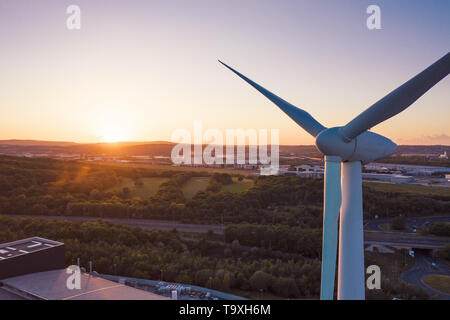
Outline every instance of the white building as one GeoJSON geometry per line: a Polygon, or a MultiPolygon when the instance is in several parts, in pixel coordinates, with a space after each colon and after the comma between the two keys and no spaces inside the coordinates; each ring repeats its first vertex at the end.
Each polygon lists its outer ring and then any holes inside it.
{"type": "Polygon", "coordinates": [[[414,181],[414,178],[411,176],[407,176],[395,174],[366,173],[362,173],[362,178],[368,180],[376,180],[385,181],[393,183],[409,183],[414,181]]]}
{"type": "Polygon", "coordinates": [[[373,162],[368,164],[364,166],[366,170],[370,171],[374,171],[381,172],[386,171],[386,169],[391,172],[396,171],[400,171],[404,174],[416,176],[430,176],[434,173],[439,172],[446,172],[450,173],[450,168],[443,167],[427,166],[411,165],[401,164],[397,164],[377,163],[373,162]]]}
{"type": "Polygon", "coordinates": [[[299,165],[301,166],[295,166],[295,173],[297,176],[304,177],[315,178],[319,178],[323,177],[324,173],[324,171],[323,167],[319,166],[303,165],[299,165]]]}

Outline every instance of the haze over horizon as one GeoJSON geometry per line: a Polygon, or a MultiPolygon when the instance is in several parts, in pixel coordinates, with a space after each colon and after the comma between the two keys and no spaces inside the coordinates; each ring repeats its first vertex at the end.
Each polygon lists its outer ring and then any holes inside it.
{"type": "MultiPolygon", "coordinates": [[[[447,53],[450,40],[450,2],[441,0],[426,4],[422,1],[322,1],[318,3],[311,1],[229,1],[225,3],[206,1],[106,1],[97,0],[57,1],[41,1],[8,0],[0,2],[0,39],[2,46],[0,53],[0,140],[14,139],[80,142],[123,141],[169,141],[174,130],[178,128],[192,129],[195,120],[202,120],[204,129],[217,128],[223,131],[228,128],[280,129],[280,145],[313,145],[315,141],[269,101],[218,63],[218,58],[291,103],[306,110],[327,127],[343,125],[378,100],[447,53]],[[366,26],[366,7],[375,3],[381,7],[382,30],[368,30],[366,26]],[[81,30],[69,31],[66,27],[66,7],[76,3],[81,9],[81,30]]],[[[387,136],[398,144],[450,144],[449,118],[450,80],[446,77],[403,113],[373,128],[374,132],[387,136]]]]}

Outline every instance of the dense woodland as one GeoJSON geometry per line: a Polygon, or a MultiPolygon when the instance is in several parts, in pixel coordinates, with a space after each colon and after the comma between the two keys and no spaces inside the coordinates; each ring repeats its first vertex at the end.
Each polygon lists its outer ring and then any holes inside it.
{"type": "MultiPolygon", "coordinates": [[[[241,223],[278,224],[308,228],[319,228],[322,222],[323,180],[280,176],[253,177],[255,183],[248,189],[238,193],[223,192],[221,187],[231,182],[231,175],[205,172],[198,172],[105,166],[88,163],[45,159],[34,159],[5,156],[0,156],[0,214],[85,216],[119,218],[139,218],[175,220],[183,222],[236,224],[241,223]],[[161,184],[156,194],[146,197],[131,197],[129,188],[110,191],[124,179],[132,179],[137,187],[147,177],[165,177],[169,180],[161,184]],[[204,190],[199,192],[192,198],[186,199],[181,189],[190,178],[201,176],[210,176],[209,186],[204,190]]],[[[441,215],[450,212],[450,195],[420,195],[407,193],[376,191],[364,186],[364,214],[367,219],[377,214],[380,217],[441,215]]]]}

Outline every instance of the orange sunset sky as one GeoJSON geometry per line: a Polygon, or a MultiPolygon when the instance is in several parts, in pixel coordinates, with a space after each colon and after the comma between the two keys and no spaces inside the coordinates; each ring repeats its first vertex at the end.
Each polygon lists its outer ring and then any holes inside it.
{"type": "MultiPolygon", "coordinates": [[[[327,127],[345,124],[369,106],[447,53],[450,42],[450,3],[446,1],[376,1],[381,8],[382,30],[368,30],[366,25],[368,1],[99,1],[39,1],[3,0],[0,5],[0,139],[30,139],[87,142],[132,140],[137,141],[170,140],[172,132],[179,127],[192,130],[194,120],[202,120],[204,128],[280,129],[280,144],[313,144],[314,140],[269,101],[216,61],[220,59],[289,102],[308,111],[327,127]],[[74,2],[81,8],[81,30],[66,29],[66,7],[74,2]]],[[[407,110],[373,129],[400,144],[450,144],[450,80],[447,76],[407,110]]]]}

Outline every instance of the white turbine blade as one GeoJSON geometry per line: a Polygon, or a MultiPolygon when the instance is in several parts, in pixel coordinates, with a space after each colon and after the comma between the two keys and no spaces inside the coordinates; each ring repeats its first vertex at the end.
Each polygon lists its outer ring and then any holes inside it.
{"type": "Polygon", "coordinates": [[[264,88],[246,77],[226,64],[219,60],[219,62],[236,74],[252,86],[266,97],[275,104],[293,120],[305,130],[316,138],[317,134],[326,128],[313,118],[310,114],[303,110],[296,107],[279,97],[264,88]]]}
{"type": "Polygon", "coordinates": [[[333,300],[335,279],[338,233],[338,222],[341,203],[341,160],[339,157],[325,156],[324,198],[323,225],[322,261],[321,284],[321,300],[333,300]]]}
{"type": "Polygon", "coordinates": [[[407,108],[424,94],[437,83],[448,75],[450,71],[450,53],[448,53],[429,67],[401,86],[390,93],[367,109],[351,121],[341,129],[341,134],[348,140],[353,139],[363,132],[384,121],[396,115],[407,108]]]}

